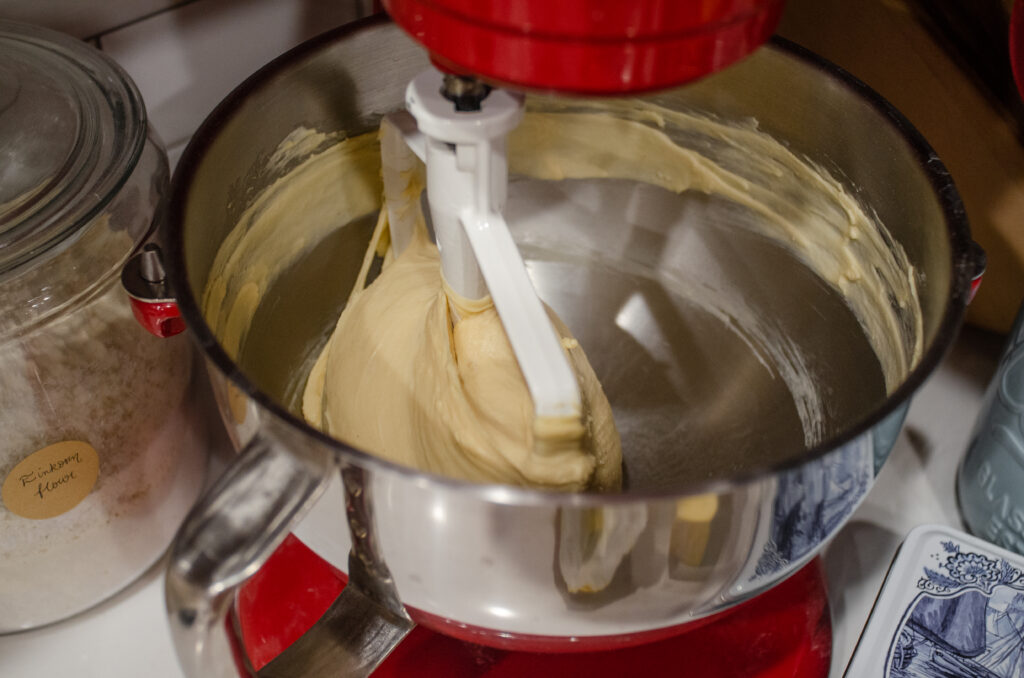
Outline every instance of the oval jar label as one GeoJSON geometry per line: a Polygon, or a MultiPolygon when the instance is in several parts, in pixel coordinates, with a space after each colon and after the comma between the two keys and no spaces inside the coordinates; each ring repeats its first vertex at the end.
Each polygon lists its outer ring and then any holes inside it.
{"type": "Polygon", "coordinates": [[[64,441],[43,448],[31,454],[16,465],[4,481],[2,488],[2,502],[10,512],[25,518],[39,520],[53,518],[73,509],[92,491],[99,474],[99,455],[91,445],[82,441],[64,441]]]}

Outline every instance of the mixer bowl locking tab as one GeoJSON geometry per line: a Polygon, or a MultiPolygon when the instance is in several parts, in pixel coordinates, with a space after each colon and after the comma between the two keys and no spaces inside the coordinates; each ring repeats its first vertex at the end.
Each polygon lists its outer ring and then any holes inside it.
{"type": "Polygon", "coordinates": [[[122,285],[128,295],[134,316],[143,327],[153,335],[163,338],[173,336],[185,331],[185,325],[166,276],[163,263],[162,253],[158,245],[152,242],[144,245],[142,249],[129,259],[122,270],[121,279],[122,285]]]}

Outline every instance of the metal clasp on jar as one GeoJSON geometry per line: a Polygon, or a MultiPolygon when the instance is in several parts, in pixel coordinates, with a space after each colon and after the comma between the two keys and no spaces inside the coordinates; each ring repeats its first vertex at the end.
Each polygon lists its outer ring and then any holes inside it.
{"type": "Polygon", "coordinates": [[[134,316],[145,329],[157,337],[168,337],[181,333],[186,327],[168,283],[159,245],[148,242],[143,248],[129,259],[122,270],[121,281],[123,287],[129,296],[134,316]]]}

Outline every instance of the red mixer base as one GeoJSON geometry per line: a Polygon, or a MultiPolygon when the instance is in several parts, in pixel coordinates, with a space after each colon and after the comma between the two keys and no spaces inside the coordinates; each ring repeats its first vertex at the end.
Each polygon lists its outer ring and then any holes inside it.
{"type": "MultiPolygon", "coordinates": [[[[831,621],[820,561],[816,560],[775,588],[689,631],[685,625],[672,637],[624,649],[566,654],[516,652],[480,646],[416,627],[373,675],[381,678],[416,677],[505,678],[583,675],[593,678],[645,675],[650,677],[687,675],[696,678],[826,678],[831,658],[831,621]]],[[[346,577],[291,535],[265,565],[243,588],[238,599],[238,614],[244,642],[252,665],[258,670],[284,650],[322,615],[345,585],[346,577]]]]}

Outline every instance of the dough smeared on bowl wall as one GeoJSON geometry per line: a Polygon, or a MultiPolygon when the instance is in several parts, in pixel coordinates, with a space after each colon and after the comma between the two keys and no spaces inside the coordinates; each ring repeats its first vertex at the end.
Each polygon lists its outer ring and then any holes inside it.
{"type": "MultiPolygon", "coordinates": [[[[303,410],[310,422],[348,443],[400,463],[469,480],[530,485],[567,490],[613,490],[621,484],[621,452],[609,405],[581,348],[555,318],[580,382],[587,414],[580,445],[569,454],[537,455],[531,401],[492,306],[473,307],[445,292],[434,245],[427,240],[420,214],[414,243],[397,258],[388,252],[387,210],[383,210],[369,254],[385,254],[384,271],[367,289],[356,289],[307,382],[303,410]]],[[[894,390],[921,357],[921,312],[912,268],[904,252],[849,192],[823,169],[797,156],[752,124],[726,123],[637,101],[559,103],[533,99],[523,122],[509,138],[510,173],[541,179],[625,178],[679,192],[694,191],[730,200],[758,217],[743,223],[788,249],[845,299],[877,355],[888,392],[894,390]],[[716,158],[675,142],[680,132],[705,139],[718,150],[716,158]]],[[[309,157],[267,189],[244,214],[219,252],[204,299],[206,317],[232,357],[241,349],[259,301],[274,278],[339,226],[381,206],[380,150],[375,133],[344,140],[309,157]]],[[[821,441],[815,425],[823,406],[806,372],[781,373],[796,400],[808,445],[821,441]]],[[[421,180],[411,180],[406,209],[417,209],[421,180]]],[[[290,148],[310,148],[292,138],[290,148]]]]}

